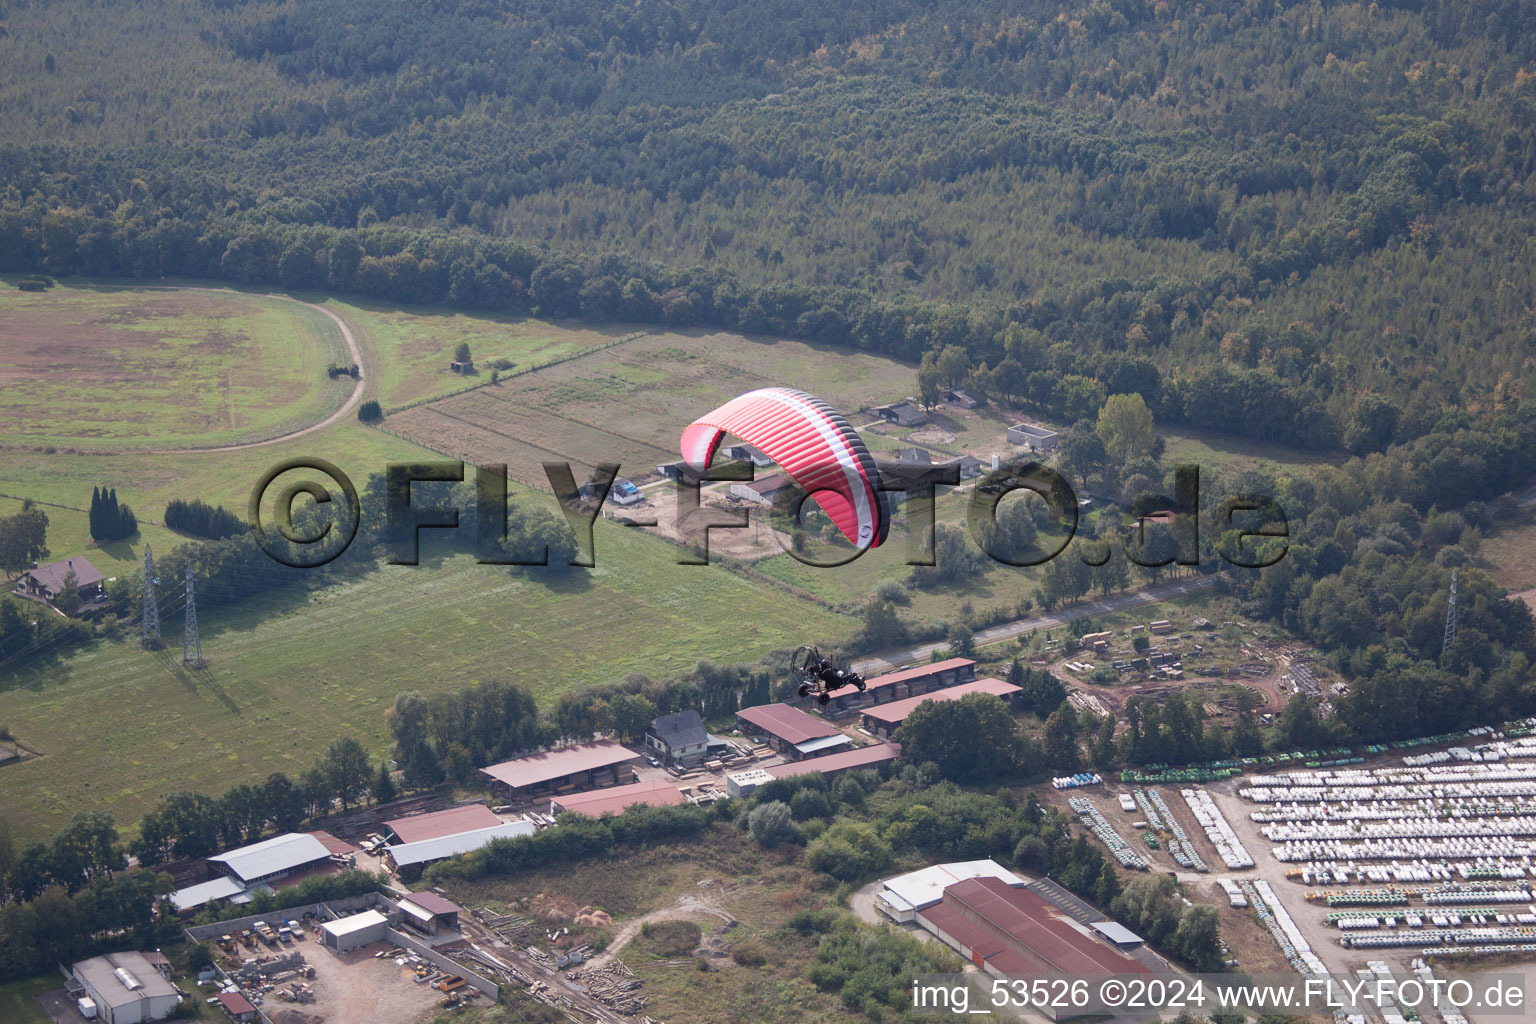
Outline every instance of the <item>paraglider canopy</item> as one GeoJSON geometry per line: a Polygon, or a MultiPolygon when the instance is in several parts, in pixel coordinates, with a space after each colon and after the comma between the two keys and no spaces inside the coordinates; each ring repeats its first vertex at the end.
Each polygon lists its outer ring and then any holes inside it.
{"type": "Polygon", "coordinates": [[[758,447],[821,507],[842,533],[860,550],[880,545],[889,529],[889,506],[878,488],[878,470],[863,441],[840,413],[823,400],[797,389],[773,387],[746,392],[693,422],[681,434],[682,457],[697,470],[708,469],[726,432],[758,447]]]}

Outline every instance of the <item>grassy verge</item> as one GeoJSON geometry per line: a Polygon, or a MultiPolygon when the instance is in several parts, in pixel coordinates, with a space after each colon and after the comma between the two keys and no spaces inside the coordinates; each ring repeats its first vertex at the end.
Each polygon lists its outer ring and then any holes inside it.
{"type": "Polygon", "coordinates": [[[63,978],[55,972],[33,978],[0,985],[0,1020],[10,1024],[50,1024],[50,1019],[36,1001],[36,997],[44,992],[63,987],[63,978]]]}

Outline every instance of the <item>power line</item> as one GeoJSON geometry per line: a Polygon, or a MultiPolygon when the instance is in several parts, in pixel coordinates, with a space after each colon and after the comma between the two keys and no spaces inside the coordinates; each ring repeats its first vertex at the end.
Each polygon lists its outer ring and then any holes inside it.
{"type": "Polygon", "coordinates": [[[155,577],[154,565],[150,545],[146,542],[144,550],[144,580],[142,604],[141,645],[146,648],[159,646],[161,642],[158,602],[155,586],[159,582],[155,577]]]}
{"type": "Polygon", "coordinates": [[[185,565],[185,581],[184,585],[185,603],[185,614],[183,666],[200,667],[204,664],[201,650],[195,603],[194,584],[190,561],[185,565]]]}
{"type": "Polygon", "coordinates": [[[1442,658],[1457,637],[1458,625],[1458,614],[1457,610],[1458,598],[1458,570],[1453,569],[1451,579],[1442,653],[1442,658]]]}

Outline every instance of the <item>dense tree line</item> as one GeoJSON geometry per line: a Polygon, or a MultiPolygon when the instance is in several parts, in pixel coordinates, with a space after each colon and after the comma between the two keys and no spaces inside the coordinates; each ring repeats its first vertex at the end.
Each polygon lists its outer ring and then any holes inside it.
{"type": "Polygon", "coordinates": [[[217,507],[211,506],[199,499],[189,501],[177,498],[168,502],[164,516],[164,524],[167,528],[208,539],[217,540],[228,538],[243,532],[249,527],[240,516],[221,506],[217,507]]]}
{"type": "Polygon", "coordinates": [[[100,544],[125,539],[137,532],[138,526],[136,516],[128,505],[118,501],[114,488],[93,488],[89,514],[89,530],[91,538],[100,544]]]}
{"type": "Polygon", "coordinates": [[[142,864],[152,865],[179,858],[200,857],[257,840],[268,831],[291,832],[305,822],[330,815],[338,806],[343,810],[368,798],[376,779],[375,766],[360,743],[351,737],[342,737],[296,779],[277,771],[262,782],[236,784],[218,798],[191,792],[168,793],[140,822],[139,834],[129,848],[142,864]]]}

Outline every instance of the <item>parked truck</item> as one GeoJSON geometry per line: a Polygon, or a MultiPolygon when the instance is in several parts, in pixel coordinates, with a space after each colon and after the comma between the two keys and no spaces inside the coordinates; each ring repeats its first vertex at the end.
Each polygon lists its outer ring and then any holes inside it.
{"type": "Polygon", "coordinates": [[[258,921],[253,923],[253,928],[263,941],[270,945],[275,946],[278,942],[278,936],[274,929],[265,921],[258,921]]]}

